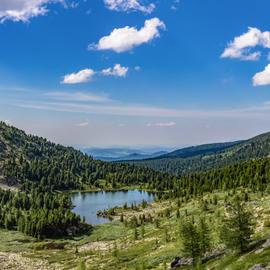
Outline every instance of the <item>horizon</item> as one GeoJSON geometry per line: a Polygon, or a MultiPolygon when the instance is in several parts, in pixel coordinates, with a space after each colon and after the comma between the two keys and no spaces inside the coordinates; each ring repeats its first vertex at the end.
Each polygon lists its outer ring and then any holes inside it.
{"type": "MultiPolygon", "coordinates": [[[[270,131],[267,131],[267,132],[256,134],[250,137],[242,138],[237,139],[229,141],[218,141],[206,142],[201,144],[181,145],[150,145],[152,144],[144,145],[90,145],[82,145],[76,144],[72,145],[64,144],[61,145],[68,147],[72,147],[79,150],[83,152],[89,150],[123,150],[121,149],[130,150],[135,150],[134,155],[137,151],[141,151],[145,153],[145,154],[149,154],[161,151],[167,151],[168,153],[171,152],[181,149],[192,147],[222,143],[228,143],[244,141],[255,138],[255,137],[269,133],[270,133],[270,131]]],[[[30,133],[25,130],[21,129],[22,131],[26,132],[27,135],[31,135],[36,136],[47,139],[49,141],[56,144],[62,144],[61,143],[54,141],[53,141],[46,137],[41,136],[33,133],[30,133]]],[[[1,120],[0,121],[11,127],[17,128],[19,127],[15,126],[8,122],[1,120]]]]}
{"type": "Polygon", "coordinates": [[[92,1],[56,0],[26,1],[11,0],[0,3],[0,34],[3,38],[0,44],[0,115],[2,120],[30,133],[64,145],[106,148],[110,147],[173,148],[246,139],[270,131],[270,95],[269,91],[270,79],[270,26],[268,22],[270,3],[265,0],[255,3],[250,0],[215,2],[211,1],[185,0],[158,1],[154,0],[112,1],[106,0],[92,1]]]}

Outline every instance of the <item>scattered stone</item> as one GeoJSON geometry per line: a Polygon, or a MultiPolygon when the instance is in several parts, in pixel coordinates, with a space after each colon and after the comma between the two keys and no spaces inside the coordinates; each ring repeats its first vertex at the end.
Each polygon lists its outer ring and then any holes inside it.
{"type": "Polygon", "coordinates": [[[184,266],[192,265],[193,261],[193,259],[191,258],[177,257],[173,260],[175,261],[172,261],[171,266],[172,269],[175,268],[179,267],[184,266]]]}
{"type": "Polygon", "coordinates": [[[270,247],[270,239],[267,239],[261,246],[260,248],[255,251],[255,254],[258,254],[264,251],[265,249],[270,247]]]}
{"type": "Polygon", "coordinates": [[[25,257],[23,253],[10,253],[0,252],[0,269],[3,270],[7,269],[12,270],[61,270],[64,268],[63,267],[56,265],[49,264],[47,261],[39,259],[32,259],[25,257]]]}
{"type": "Polygon", "coordinates": [[[255,265],[248,270],[267,270],[270,268],[262,264],[257,264],[255,265]]]}

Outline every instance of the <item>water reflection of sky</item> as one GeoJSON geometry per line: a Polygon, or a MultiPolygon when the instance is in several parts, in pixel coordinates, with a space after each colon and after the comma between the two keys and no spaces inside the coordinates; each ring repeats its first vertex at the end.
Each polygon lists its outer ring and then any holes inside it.
{"type": "Polygon", "coordinates": [[[130,190],[128,191],[106,192],[84,192],[74,193],[72,196],[72,202],[75,206],[73,211],[83,217],[84,216],[87,222],[94,225],[100,224],[108,222],[108,219],[101,217],[96,216],[97,211],[106,209],[111,208],[117,206],[123,206],[126,202],[128,205],[135,204],[139,204],[144,200],[151,203],[154,199],[154,194],[145,191],[135,190],[130,190]]]}

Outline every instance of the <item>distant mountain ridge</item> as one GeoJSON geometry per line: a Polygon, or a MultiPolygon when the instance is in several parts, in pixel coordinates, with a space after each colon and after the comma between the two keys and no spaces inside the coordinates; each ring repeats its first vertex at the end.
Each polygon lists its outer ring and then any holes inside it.
{"type": "Polygon", "coordinates": [[[270,132],[253,137],[252,139],[232,142],[209,144],[202,145],[184,148],[172,152],[155,158],[138,161],[134,160],[128,162],[131,164],[151,168],[159,171],[173,173],[177,175],[181,175],[193,172],[197,172],[204,171],[235,164],[239,162],[262,158],[268,157],[270,154],[270,132]]]}
{"type": "Polygon", "coordinates": [[[97,160],[108,161],[120,161],[137,160],[148,159],[167,154],[170,151],[166,151],[162,149],[143,149],[123,148],[85,148],[87,149],[82,149],[83,152],[91,156],[95,159],[97,160]]]}
{"type": "Polygon", "coordinates": [[[188,158],[194,156],[200,155],[211,154],[219,152],[233,146],[241,143],[243,141],[236,141],[234,142],[217,143],[209,144],[205,144],[196,146],[192,146],[184,148],[179,149],[156,157],[156,159],[167,158],[188,158]]]}

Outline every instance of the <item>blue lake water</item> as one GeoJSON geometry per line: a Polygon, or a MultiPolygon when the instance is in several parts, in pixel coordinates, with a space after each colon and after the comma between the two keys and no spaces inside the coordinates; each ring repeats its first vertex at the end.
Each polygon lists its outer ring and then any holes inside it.
{"type": "Polygon", "coordinates": [[[137,204],[141,203],[144,200],[148,202],[152,202],[155,198],[155,194],[144,191],[136,190],[130,190],[128,191],[106,192],[83,192],[73,193],[71,196],[72,202],[74,206],[73,212],[80,215],[81,217],[85,217],[87,223],[94,225],[105,223],[110,221],[106,218],[96,216],[97,211],[106,209],[111,208],[117,206],[122,206],[126,203],[129,205],[136,203],[137,204]]]}

